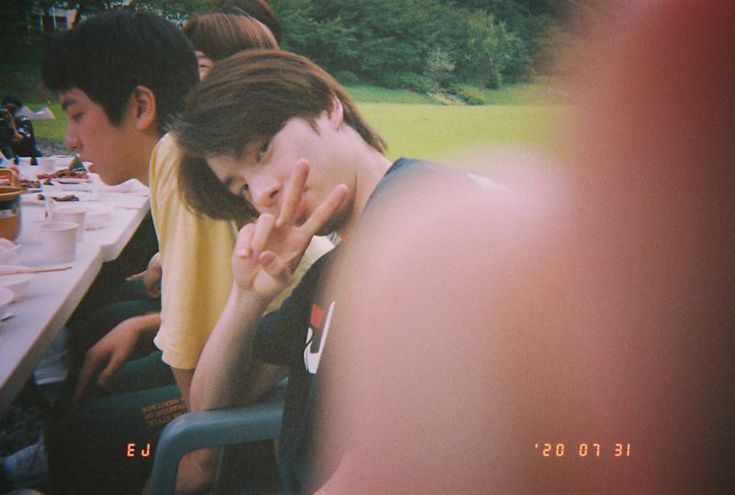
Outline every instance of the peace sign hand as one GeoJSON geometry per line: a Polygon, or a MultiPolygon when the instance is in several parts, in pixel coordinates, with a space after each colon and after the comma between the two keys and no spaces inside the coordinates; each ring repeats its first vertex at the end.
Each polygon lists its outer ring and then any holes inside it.
{"type": "Polygon", "coordinates": [[[296,225],[298,208],[301,203],[309,169],[307,161],[302,159],[296,164],[284,193],[280,211],[277,219],[271,214],[261,214],[256,221],[243,227],[239,232],[232,258],[233,277],[236,287],[245,291],[264,301],[269,301],[288,286],[291,280],[291,273],[295,269],[311,239],[324,226],[340,207],[347,195],[347,187],[341,184],[335,187],[330,194],[306,220],[302,225],[296,225]]]}

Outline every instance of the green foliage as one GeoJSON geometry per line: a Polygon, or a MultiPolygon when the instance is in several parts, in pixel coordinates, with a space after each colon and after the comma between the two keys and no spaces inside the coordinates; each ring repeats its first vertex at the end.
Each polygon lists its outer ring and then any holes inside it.
{"type": "Polygon", "coordinates": [[[444,86],[450,82],[453,78],[453,72],[455,68],[455,63],[452,56],[443,48],[437,47],[429,52],[426,63],[425,73],[428,78],[433,81],[439,86],[444,86]]]}
{"type": "Polygon", "coordinates": [[[424,72],[429,53],[438,46],[451,54],[456,49],[458,33],[457,28],[461,16],[439,0],[407,0],[400,2],[392,0],[372,0],[368,2],[355,2],[344,0],[275,0],[271,3],[278,13],[284,27],[287,48],[310,57],[332,71],[343,69],[350,70],[363,80],[398,87],[401,83],[397,76],[406,73],[420,74],[424,72]]]}
{"type": "Polygon", "coordinates": [[[333,76],[343,85],[355,85],[359,83],[359,78],[352,72],[348,70],[338,70],[333,76]]]}
{"type": "MultiPolygon", "coordinates": [[[[531,82],[536,75],[566,73],[587,62],[589,55],[579,35],[606,22],[610,14],[597,6],[597,0],[304,0],[270,0],[280,19],[284,34],[283,48],[308,56],[349,85],[362,82],[426,93],[442,92],[455,82],[497,89],[509,83],[531,82]],[[567,17],[572,10],[577,14],[567,23],[567,17]],[[562,51],[568,55],[559,58],[562,51]]],[[[196,12],[205,12],[212,8],[215,0],[1,0],[0,17],[4,22],[0,35],[0,44],[13,56],[22,52],[26,37],[26,20],[31,9],[47,10],[51,5],[79,8],[81,16],[113,8],[149,9],[181,22],[196,12]]],[[[28,82],[22,91],[33,92],[34,82],[28,82]]]]}
{"type": "Polygon", "coordinates": [[[435,91],[456,81],[470,81],[493,88],[499,88],[505,83],[532,80],[535,74],[548,68],[551,52],[557,45],[558,33],[563,31],[560,21],[566,8],[573,0],[532,1],[528,0],[494,0],[461,2],[450,0],[374,0],[363,2],[348,0],[272,0],[272,4],[281,19],[285,34],[285,48],[308,56],[331,71],[348,70],[361,80],[395,88],[409,88],[419,91],[435,91]],[[416,75],[423,75],[434,83],[430,84],[416,75]],[[547,38],[551,31],[557,36],[553,41],[547,38]]]}
{"type": "Polygon", "coordinates": [[[431,93],[439,90],[439,83],[430,77],[411,73],[403,74],[398,78],[399,82],[399,87],[425,94],[431,93]]]}
{"type": "Polygon", "coordinates": [[[193,14],[210,10],[212,5],[211,0],[131,0],[127,7],[132,10],[150,10],[166,16],[181,23],[193,14]]]}
{"type": "Polygon", "coordinates": [[[502,70],[504,66],[504,56],[502,52],[502,45],[506,32],[503,24],[497,24],[493,16],[483,11],[479,11],[467,20],[466,28],[467,36],[460,61],[460,65],[462,72],[467,78],[476,80],[492,88],[498,88],[502,83],[502,70]]]}
{"type": "Polygon", "coordinates": [[[455,84],[450,87],[450,91],[469,105],[482,105],[486,103],[484,92],[479,88],[461,84],[455,84]]]}

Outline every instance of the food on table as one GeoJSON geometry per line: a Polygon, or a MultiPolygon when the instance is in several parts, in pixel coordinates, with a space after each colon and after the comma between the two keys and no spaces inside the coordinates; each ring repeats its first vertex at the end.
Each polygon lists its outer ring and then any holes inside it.
{"type": "Polygon", "coordinates": [[[79,197],[78,197],[74,194],[67,194],[69,195],[59,196],[51,196],[52,199],[58,202],[80,201],[79,197]]]}
{"type": "Polygon", "coordinates": [[[63,178],[76,179],[89,179],[89,176],[86,170],[73,170],[69,168],[63,168],[51,173],[42,173],[37,176],[39,180],[59,179],[63,178]]]}
{"type": "Polygon", "coordinates": [[[32,189],[37,189],[41,188],[41,181],[36,179],[20,177],[18,180],[19,186],[25,190],[32,189]]]}

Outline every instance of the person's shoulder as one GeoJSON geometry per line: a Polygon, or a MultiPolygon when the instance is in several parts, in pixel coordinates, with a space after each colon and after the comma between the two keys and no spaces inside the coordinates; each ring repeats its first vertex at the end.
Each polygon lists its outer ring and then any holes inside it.
{"type": "Polygon", "coordinates": [[[434,179],[466,178],[466,174],[464,171],[439,163],[424,159],[411,158],[401,157],[394,162],[386,173],[382,182],[389,182],[406,178],[413,180],[417,180],[417,178],[434,179]]]}
{"type": "Polygon", "coordinates": [[[370,204],[376,203],[397,194],[403,196],[418,193],[437,184],[441,184],[445,188],[449,188],[453,184],[458,184],[464,186],[470,181],[469,175],[464,171],[424,159],[406,158],[398,158],[390,167],[371,195],[370,204]]]}
{"type": "Polygon", "coordinates": [[[172,174],[179,159],[179,151],[178,146],[174,138],[171,134],[166,134],[159,139],[152,152],[149,163],[150,169],[150,180],[151,184],[155,184],[157,180],[161,180],[164,176],[172,174]]]}
{"type": "Polygon", "coordinates": [[[154,148],[152,159],[159,159],[173,155],[178,156],[179,151],[177,143],[175,139],[171,133],[167,133],[162,136],[157,143],[154,148]]]}

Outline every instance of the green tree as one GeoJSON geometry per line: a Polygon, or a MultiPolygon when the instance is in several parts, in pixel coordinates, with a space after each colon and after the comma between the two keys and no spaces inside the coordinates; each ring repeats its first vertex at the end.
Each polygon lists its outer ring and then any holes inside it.
{"type": "Polygon", "coordinates": [[[368,2],[354,2],[350,0],[274,0],[272,4],[281,18],[286,36],[286,47],[314,59],[329,70],[348,70],[367,80],[394,86],[400,84],[401,76],[407,74],[421,74],[424,70],[429,52],[439,46],[453,56],[457,42],[460,17],[444,3],[437,0],[406,0],[398,3],[393,0],[372,0],[368,2]]]}
{"type": "Polygon", "coordinates": [[[195,13],[205,12],[211,10],[213,4],[208,0],[131,0],[128,6],[129,9],[136,10],[148,10],[156,12],[173,20],[182,22],[195,13]]]}
{"type": "Polygon", "coordinates": [[[451,55],[441,47],[437,47],[428,54],[425,71],[426,76],[440,86],[445,86],[451,82],[456,65],[451,55]]]}

